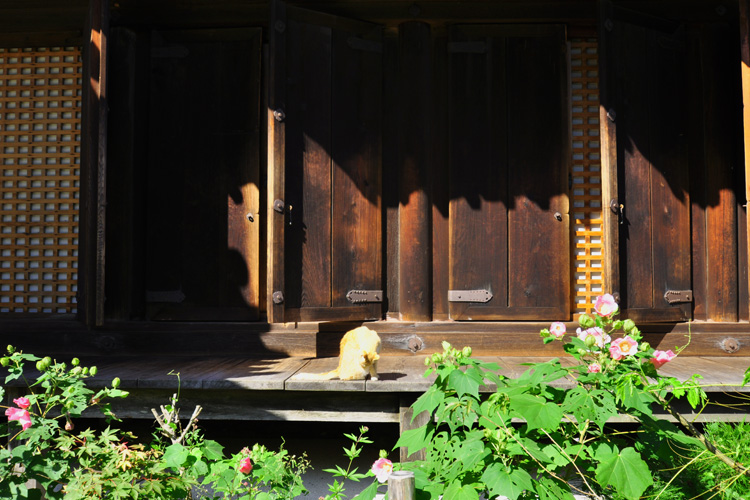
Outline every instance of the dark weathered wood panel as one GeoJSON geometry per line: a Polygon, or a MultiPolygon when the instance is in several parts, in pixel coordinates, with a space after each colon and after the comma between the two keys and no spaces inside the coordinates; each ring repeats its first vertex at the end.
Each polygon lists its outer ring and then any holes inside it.
{"type": "Polygon", "coordinates": [[[331,305],[331,50],[331,28],[289,20],[287,24],[287,93],[288,105],[286,121],[286,187],[285,200],[287,213],[285,274],[286,280],[284,291],[287,307],[326,307],[331,305]]]}
{"type": "MultiPolygon", "coordinates": [[[[632,12],[627,13],[628,22],[618,19],[624,12],[607,10],[612,14],[604,18],[605,27],[602,31],[607,60],[603,77],[606,112],[605,118],[616,123],[616,144],[611,143],[612,134],[608,132],[604,157],[612,161],[612,150],[616,151],[617,165],[618,203],[624,207],[618,234],[619,280],[622,306],[630,318],[650,321],[675,321],[690,318],[690,303],[670,307],[664,298],[666,290],[689,290],[691,281],[690,228],[690,204],[688,172],[686,116],[684,102],[687,95],[688,83],[685,71],[685,41],[675,23],[657,22],[632,12]]],[[[609,233],[616,219],[609,216],[604,220],[609,226],[604,233],[609,233]]]]}
{"type": "Polygon", "coordinates": [[[266,114],[268,140],[267,153],[268,162],[267,169],[267,200],[265,213],[267,218],[267,231],[266,252],[267,258],[266,303],[269,322],[279,323],[284,321],[285,306],[282,302],[273,300],[274,292],[283,292],[286,277],[284,264],[286,255],[285,240],[286,223],[283,210],[280,214],[273,208],[277,200],[284,200],[286,188],[285,183],[286,125],[284,121],[276,119],[278,111],[284,111],[287,106],[286,86],[287,46],[286,36],[283,28],[286,23],[286,3],[278,0],[272,0],[270,6],[270,24],[275,27],[269,31],[268,64],[269,68],[268,83],[268,108],[266,114]]]}
{"type": "Polygon", "coordinates": [[[433,152],[432,159],[431,191],[432,209],[431,217],[432,233],[432,298],[433,306],[432,319],[438,321],[450,319],[448,298],[450,265],[450,243],[449,220],[450,201],[449,190],[449,171],[448,166],[449,150],[448,146],[449,114],[448,107],[442,104],[448,101],[448,61],[449,57],[447,48],[448,38],[447,30],[441,29],[434,32],[434,41],[433,56],[435,77],[433,83],[434,102],[433,129],[431,148],[433,152]]]}
{"type": "Polygon", "coordinates": [[[431,266],[432,242],[430,222],[431,205],[430,194],[430,175],[432,120],[433,116],[432,83],[432,46],[430,26],[420,22],[406,22],[399,27],[399,187],[399,310],[401,319],[422,321],[431,319],[432,309],[431,266]]]}
{"type": "Polygon", "coordinates": [[[703,27],[701,34],[701,65],[703,80],[704,114],[699,121],[704,125],[705,159],[707,173],[705,187],[707,194],[706,206],[707,270],[707,287],[706,306],[708,319],[716,321],[738,321],[738,258],[737,201],[735,195],[735,176],[732,169],[737,162],[737,147],[739,118],[736,112],[739,95],[737,85],[738,73],[732,55],[736,49],[728,25],[713,24],[703,27]]]}
{"type": "Polygon", "coordinates": [[[451,317],[455,319],[567,319],[570,310],[568,189],[567,184],[569,152],[565,41],[563,27],[519,26],[515,27],[484,26],[455,28],[448,49],[451,54],[450,91],[450,290],[489,290],[494,296],[487,304],[451,303],[451,317]]]}
{"type": "Polygon", "coordinates": [[[147,295],[154,319],[209,319],[206,308],[216,313],[215,319],[257,319],[259,315],[259,228],[254,215],[259,213],[259,164],[260,30],[210,30],[178,32],[156,32],[152,33],[149,166],[148,174],[147,295]]]}
{"type": "MultiPolygon", "coordinates": [[[[381,29],[374,26],[369,32],[361,33],[337,30],[333,33],[332,46],[333,73],[331,94],[335,97],[332,103],[332,169],[331,244],[332,258],[331,273],[332,289],[331,306],[336,307],[352,307],[346,296],[350,290],[382,290],[382,200],[381,141],[382,119],[382,62],[383,46],[381,29]]],[[[369,311],[361,313],[363,318],[377,319],[381,318],[381,303],[365,306],[369,311]]]]}
{"type": "Polygon", "coordinates": [[[568,319],[570,308],[570,276],[568,188],[570,149],[567,79],[565,33],[564,27],[548,28],[539,28],[529,37],[509,38],[507,46],[508,146],[508,301],[508,307],[523,309],[553,309],[537,319],[568,319]]]}
{"type": "Polygon", "coordinates": [[[84,59],[82,114],[81,175],[81,224],[79,254],[81,279],[79,305],[79,315],[89,327],[101,325],[104,320],[104,270],[106,196],[107,133],[108,116],[107,65],[109,38],[109,2],[102,0],[90,0],[83,51],[84,59]]]}
{"type": "MultiPolygon", "coordinates": [[[[273,276],[274,290],[283,293],[284,321],[302,321],[378,319],[383,315],[381,302],[353,304],[345,297],[350,290],[382,290],[382,152],[382,34],[379,26],[300,9],[290,9],[275,24],[273,39],[284,37],[284,43],[272,48],[275,83],[286,97],[284,116],[278,118],[285,124],[284,140],[273,144],[273,148],[283,148],[285,153],[275,155],[274,176],[284,176],[284,228],[274,228],[268,247],[276,253],[283,252],[283,285],[273,276]],[[284,233],[283,249],[279,251],[274,242],[284,233]]],[[[274,310],[272,321],[281,320],[274,310]]],[[[274,264],[272,275],[281,270],[274,264]]]]}

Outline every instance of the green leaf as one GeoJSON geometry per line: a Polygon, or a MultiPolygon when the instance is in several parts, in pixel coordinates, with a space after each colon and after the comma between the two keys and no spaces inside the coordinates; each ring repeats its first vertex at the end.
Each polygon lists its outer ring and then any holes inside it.
{"type": "Polygon", "coordinates": [[[376,481],[372,481],[374,482],[369,486],[356,495],[352,500],[373,500],[377,494],[378,484],[380,484],[376,481]]]}
{"type": "Polygon", "coordinates": [[[486,485],[492,498],[502,495],[507,497],[511,500],[515,500],[522,494],[524,490],[533,490],[533,485],[531,477],[524,469],[515,469],[509,470],[500,463],[492,463],[485,471],[480,478],[486,485]]]}
{"type": "Polygon", "coordinates": [[[468,393],[478,399],[479,395],[479,388],[481,384],[481,381],[477,381],[475,376],[460,370],[454,370],[449,376],[448,380],[450,385],[456,392],[459,398],[460,397],[468,393]]]}
{"type": "Polygon", "coordinates": [[[510,407],[526,420],[529,431],[538,428],[549,430],[553,430],[558,427],[564,415],[563,412],[558,405],[551,403],[540,397],[526,394],[523,394],[510,397],[510,407]]]}
{"type": "Polygon", "coordinates": [[[413,412],[413,419],[422,412],[426,412],[430,414],[444,401],[445,395],[437,386],[433,385],[415,401],[412,406],[413,412]]]}
{"type": "Polygon", "coordinates": [[[203,443],[203,453],[207,460],[219,460],[223,458],[223,451],[224,447],[216,441],[212,440],[205,440],[203,443]]]}
{"type": "Polygon", "coordinates": [[[610,484],[616,491],[624,496],[629,500],[638,500],[643,493],[653,482],[649,467],[634,448],[626,448],[618,452],[616,446],[609,455],[602,446],[597,452],[597,459],[602,455],[602,459],[596,469],[596,479],[603,488],[610,484]]]}
{"type": "Polygon", "coordinates": [[[450,483],[443,495],[443,500],[479,500],[478,492],[470,485],[462,485],[461,481],[457,480],[450,483]]]}
{"type": "Polygon", "coordinates": [[[180,444],[179,443],[175,443],[166,448],[163,458],[166,466],[174,469],[178,469],[182,466],[189,455],[189,450],[180,444]]]}
{"type": "Polygon", "coordinates": [[[424,425],[416,429],[406,430],[402,432],[394,448],[395,449],[399,447],[407,447],[407,451],[409,455],[426,447],[430,444],[434,435],[434,430],[427,425],[424,425]]]}

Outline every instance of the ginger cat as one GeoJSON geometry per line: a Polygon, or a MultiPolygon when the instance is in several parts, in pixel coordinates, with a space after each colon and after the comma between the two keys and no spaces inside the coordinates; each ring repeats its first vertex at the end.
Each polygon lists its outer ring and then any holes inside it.
{"type": "Polygon", "coordinates": [[[381,340],[376,332],[364,326],[362,326],[347,332],[341,340],[340,347],[339,363],[336,369],[326,373],[307,373],[299,374],[294,378],[306,380],[330,380],[336,378],[343,380],[364,380],[369,373],[371,380],[378,380],[377,369],[377,364],[381,347],[381,340]]]}

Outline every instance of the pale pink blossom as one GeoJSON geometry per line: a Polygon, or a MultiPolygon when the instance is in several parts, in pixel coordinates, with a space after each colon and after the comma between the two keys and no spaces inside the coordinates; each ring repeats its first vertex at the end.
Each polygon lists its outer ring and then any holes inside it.
{"type": "Polygon", "coordinates": [[[601,365],[598,363],[593,363],[588,366],[588,373],[600,373],[602,369],[601,365]]]}
{"type": "Polygon", "coordinates": [[[393,470],[393,465],[391,461],[385,458],[380,458],[374,462],[371,469],[376,478],[378,482],[383,483],[387,481],[393,470]]]}
{"type": "Polygon", "coordinates": [[[23,409],[27,409],[30,405],[30,402],[28,398],[24,397],[20,397],[13,400],[14,404],[16,404],[19,408],[23,409]]]}
{"type": "Polygon", "coordinates": [[[550,334],[556,338],[559,338],[565,335],[566,331],[566,326],[561,322],[553,322],[549,328],[550,334]]]}
{"type": "Polygon", "coordinates": [[[607,334],[599,327],[594,327],[584,330],[578,328],[576,332],[579,339],[585,342],[589,336],[593,336],[595,340],[595,344],[600,348],[604,348],[604,345],[611,341],[611,337],[607,334]]]}
{"type": "Polygon", "coordinates": [[[663,351],[659,350],[655,350],[652,357],[650,361],[657,369],[666,363],[672,360],[677,355],[671,350],[663,351]]]}
{"type": "Polygon", "coordinates": [[[619,307],[613,296],[610,294],[605,294],[601,296],[598,296],[595,302],[594,307],[595,312],[600,316],[605,317],[610,316],[618,311],[619,307]]]}
{"type": "Polygon", "coordinates": [[[614,340],[612,343],[609,350],[613,359],[619,360],[627,356],[632,356],[637,352],[638,344],[634,339],[628,336],[614,340]]]}
{"type": "Polygon", "coordinates": [[[238,471],[244,474],[249,474],[253,469],[253,465],[251,460],[249,457],[245,457],[240,460],[239,464],[238,471]]]}
{"type": "Polygon", "coordinates": [[[18,421],[21,425],[23,430],[28,429],[32,424],[29,413],[26,409],[14,408],[8,408],[5,412],[5,414],[8,418],[9,421],[18,421]]]}

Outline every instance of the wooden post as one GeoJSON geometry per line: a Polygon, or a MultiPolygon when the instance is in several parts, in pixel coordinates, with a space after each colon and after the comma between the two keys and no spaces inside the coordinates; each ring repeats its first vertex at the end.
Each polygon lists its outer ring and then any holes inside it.
{"type": "Polygon", "coordinates": [[[400,78],[399,86],[401,97],[400,107],[399,176],[399,196],[399,294],[401,319],[408,321],[430,321],[432,308],[431,265],[431,232],[430,227],[431,205],[429,188],[432,106],[431,34],[429,24],[409,21],[399,26],[400,78]]]}
{"type": "Polygon", "coordinates": [[[604,292],[620,295],[619,228],[618,216],[610,208],[611,200],[618,200],[617,151],[615,92],[615,76],[609,71],[614,53],[612,34],[614,27],[613,6],[611,0],[599,0],[599,44],[600,106],[599,117],[601,144],[602,228],[604,250],[603,275],[604,292]]]}
{"type": "MultiPolygon", "coordinates": [[[[750,0],[739,0],[740,22],[741,60],[742,91],[744,110],[743,108],[744,142],[745,180],[745,196],[744,207],[746,212],[747,204],[750,197],[750,0]]],[[[747,236],[745,243],[745,251],[750,255],[750,218],[746,218],[748,227],[747,236]]],[[[750,294],[750,279],[744,284],[750,294]]],[[[748,304],[746,302],[743,307],[748,308],[748,304]]],[[[740,313],[740,317],[745,316],[740,313]]]]}
{"type": "Polygon", "coordinates": [[[414,500],[415,496],[415,476],[413,471],[395,471],[389,476],[387,484],[388,486],[388,498],[391,500],[414,500]]]}
{"type": "MultiPolygon", "coordinates": [[[[428,422],[431,415],[426,412],[423,412],[415,416],[411,405],[415,398],[402,395],[400,399],[399,424],[399,432],[400,434],[407,430],[415,429],[420,427],[428,422]]],[[[400,462],[423,460],[425,459],[425,450],[420,450],[409,455],[407,447],[400,447],[400,462]]]]}
{"type": "Polygon", "coordinates": [[[84,67],[82,111],[81,203],[80,258],[81,280],[79,305],[80,315],[87,326],[100,326],[104,319],[104,274],[107,128],[108,110],[106,84],[107,68],[106,64],[109,32],[109,2],[102,0],[90,0],[88,26],[89,37],[84,47],[84,67]]]}

